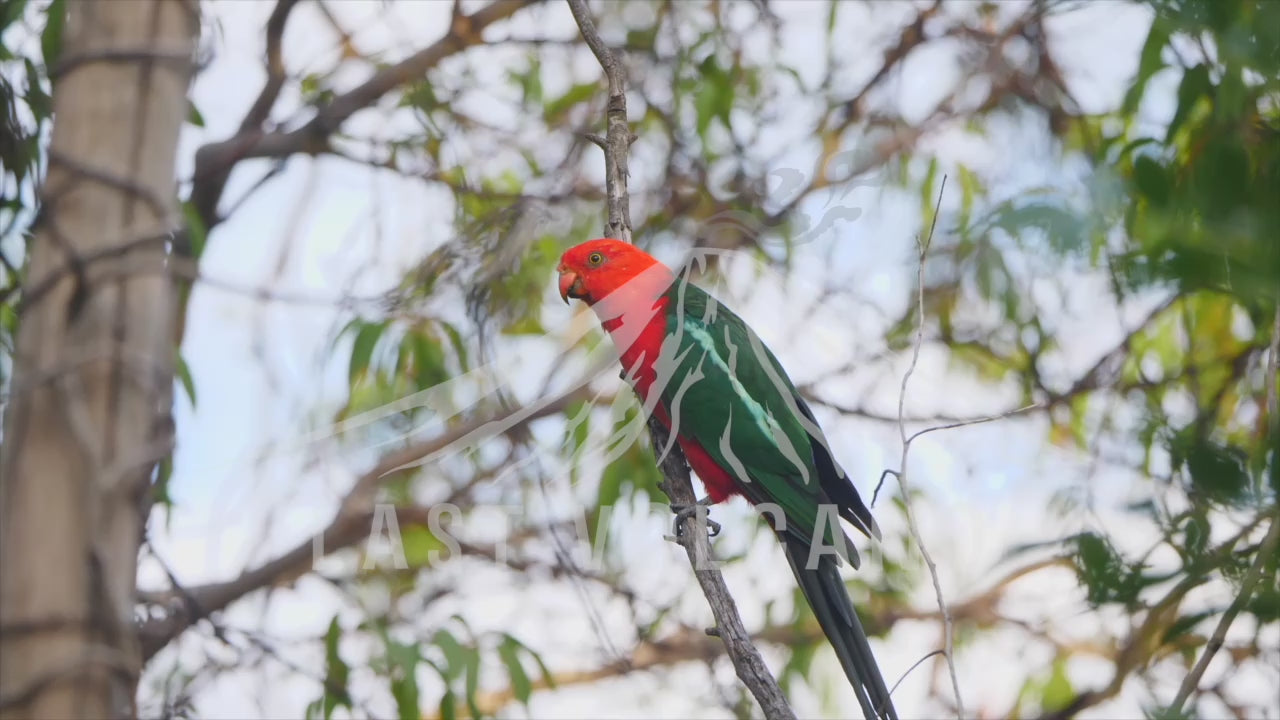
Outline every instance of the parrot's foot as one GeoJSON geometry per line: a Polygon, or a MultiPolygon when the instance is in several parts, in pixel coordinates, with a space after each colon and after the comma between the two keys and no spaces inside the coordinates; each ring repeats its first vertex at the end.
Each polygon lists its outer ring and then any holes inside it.
{"type": "Polygon", "coordinates": [[[721,525],[710,519],[706,513],[700,510],[713,504],[710,497],[699,499],[695,504],[675,504],[669,505],[676,515],[673,521],[673,532],[676,538],[683,537],[683,521],[690,518],[700,517],[706,521],[709,537],[716,537],[721,529],[721,525]]]}

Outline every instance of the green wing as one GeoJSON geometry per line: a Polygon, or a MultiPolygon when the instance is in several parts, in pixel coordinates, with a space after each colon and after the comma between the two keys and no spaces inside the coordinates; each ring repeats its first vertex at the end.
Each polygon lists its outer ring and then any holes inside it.
{"type": "MultiPolygon", "coordinates": [[[[738,480],[744,494],[755,503],[772,502],[780,506],[786,517],[788,534],[809,543],[819,522],[819,503],[831,503],[823,489],[813,450],[814,437],[825,443],[793,385],[774,355],[740,317],[696,286],[679,277],[668,292],[667,336],[658,363],[660,398],[672,419],[674,432],[697,442],[719,465],[738,480]]],[[[834,516],[827,521],[826,543],[836,542],[829,531],[838,525],[834,516]]]]}

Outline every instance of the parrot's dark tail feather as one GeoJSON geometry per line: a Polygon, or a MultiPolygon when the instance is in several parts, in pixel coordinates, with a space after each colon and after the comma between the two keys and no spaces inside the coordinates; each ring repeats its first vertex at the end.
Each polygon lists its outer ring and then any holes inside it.
{"type": "Polygon", "coordinates": [[[898,720],[898,716],[861,624],[854,610],[834,557],[829,554],[820,555],[814,569],[806,569],[810,547],[794,538],[782,534],[781,540],[798,583],[815,614],[824,633],[835,651],[856,695],[866,720],[898,720]]]}

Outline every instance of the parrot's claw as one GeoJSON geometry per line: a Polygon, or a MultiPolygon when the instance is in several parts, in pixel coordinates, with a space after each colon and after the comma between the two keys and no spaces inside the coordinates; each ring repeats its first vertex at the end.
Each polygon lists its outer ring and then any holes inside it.
{"type": "Polygon", "coordinates": [[[702,498],[692,505],[684,504],[673,504],[669,507],[676,513],[673,522],[673,533],[676,538],[683,537],[683,520],[700,516],[706,521],[708,531],[708,537],[716,537],[720,533],[721,525],[704,514],[699,512],[701,508],[708,507],[713,503],[709,498],[702,498]]]}

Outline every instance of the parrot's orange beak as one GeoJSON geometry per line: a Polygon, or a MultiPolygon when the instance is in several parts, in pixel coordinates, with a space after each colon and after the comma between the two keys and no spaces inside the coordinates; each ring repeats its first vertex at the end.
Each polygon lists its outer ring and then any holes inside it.
{"type": "Polygon", "coordinates": [[[570,298],[581,298],[583,294],[582,282],[581,278],[577,273],[562,267],[559,272],[559,291],[562,298],[567,305],[570,298]]]}

